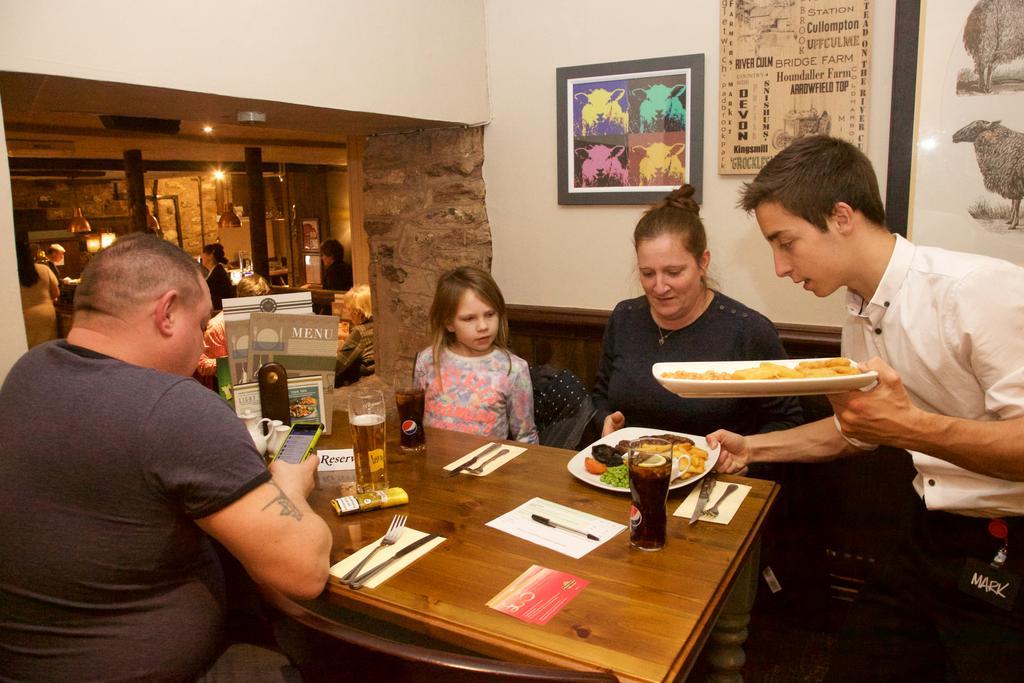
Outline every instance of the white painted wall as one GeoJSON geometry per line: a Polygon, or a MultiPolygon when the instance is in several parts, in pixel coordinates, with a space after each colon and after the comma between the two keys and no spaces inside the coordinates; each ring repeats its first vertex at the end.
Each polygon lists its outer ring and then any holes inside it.
{"type": "MultiPolygon", "coordinates": [[[[12,364],[27,349],[27,340],[20,306],[20,288],[17,272],[17,265],[13,237],[13,208],[9,169],[5,158],[0,164],[0,320],[5,321],[0,326],[0,384],[12,364]]],[[[6,139],[2,124],[0,127],[0,149],[6,149],[6,139]]],[[[0,121],[2,121],[2,102],[0,102],[0,121]]]]}
{"type": "MultiPolygon", "coordinates": [[[[704,200],[702,215],[708,230],[713,274],[723,291],[779,322],[840,325],[844,316],[841,294],[820,300],[774,275],[770,252],[751,217],[734,208],[741,184],[751,177],[717,175],[719,32],[719,2],[710,0],[652,0],[630,7],[617,0],[554,2],[547,0],[486,0],[487,46],[492,119],[485,132],[485,175],[488,212],[494,240],[494,273],[509,303],[610,309],[620,300],[640,294],[630,235],[644,207],[561,206],[557,205],[556,160],[555,69],[561,67],[684,54],[705,53],[704,200]]],[[[888,140],[895,0],[875,0],[870,103],[869,155],[884,186],[888,140]]]]}
{"type": "MultiPolygon", "coordinates": [[[[0,0],[0,70],[56,75],[333,108],[475,124],[489,119],[483,0],[295,0],[272,2],[265,0],[179,0],[171,13],[165,5],[147,0],[96,0],[87,3],[68,0],[0,0]],[[257,54],[258,69],[251,64],[257,54]]],[[[6,155],[0,163],[0,319],[10,322],[22,319],[13,248],[13,218],[6,155]]],[[[0,328],[0,381],[25,349],[24,330],[10,323],[0,328]]]]}
{"type": "Polygon", "coordinates": [[[146,0],[95,0],[86,3],[67,0],[0,0],[0,70],[58,75],[333,108],[475,124],[488,118],[483,0],[291,0],[282,3],[265,0],[178,0],[170,12],[165,4],[146,0]]]}

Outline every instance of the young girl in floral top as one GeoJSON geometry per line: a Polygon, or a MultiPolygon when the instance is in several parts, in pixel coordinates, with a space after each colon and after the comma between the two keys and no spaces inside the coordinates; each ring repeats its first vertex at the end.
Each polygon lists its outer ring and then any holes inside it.
{"type": "Polygon", "coordinates": [[[538,443],[538,435],[533,416],[533,392],[527,362],[507,350],[508,326],[503,296],[491,276],[484,271],[471,267],[460,267],[443,275],[438,282],[430,313],[430,322],[433,344],[418,355],[414,372],[415,383],[425,389],[424,425],[502,439],[510,438],[529,443],[538,443]]]}

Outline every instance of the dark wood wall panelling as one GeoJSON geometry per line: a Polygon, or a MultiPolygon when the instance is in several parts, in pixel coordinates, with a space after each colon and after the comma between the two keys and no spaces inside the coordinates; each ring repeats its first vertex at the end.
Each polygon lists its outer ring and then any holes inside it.
{"type": "MultiPolygon", "coordinates": [[[[548,364],[569,369],[579,376],[589,386],[593,386],[600,358],[603,334],[610,312],[605,310],[516,305],[509,305],[508,310],[511,350],[533,365],[548,364]]],[[[838,356],[840,351],[840,328],[833,327],[775,323],[788,355],[792,358],[802,358],[838,356]]]]}

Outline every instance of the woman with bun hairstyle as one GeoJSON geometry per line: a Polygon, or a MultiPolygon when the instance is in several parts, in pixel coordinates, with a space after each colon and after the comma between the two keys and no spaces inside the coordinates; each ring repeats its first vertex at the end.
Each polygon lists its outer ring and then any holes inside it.
{"type": "Polygon", "coordinates": [[[658,362],[722,361],[780,359],[787,357],[775,328],[766,317],[715,289],[707,276],[711,257],[693,186],[684,185],[644,213],[634,230],[634,244],[643,296],[618,303],[608,321],[593,397],[603,436],[629,425],[705,435],[725,426],[736,433],[749,434],[788,428],[802,423],[802,410],[796,398],[682,398],[667,391],[655,380],[650,367],[658,362]]]}
{"type": "Polygon", "coordinates": [[[222,310],[222,300],[226,298],[233,298],[235,295],[230,276],[223,266],[229,261],[225,257],[223,245],[218,243],[204,245],[202,252],[201,260],[208,273],[206,280],[211,296],[213,310],[222,310]]]}

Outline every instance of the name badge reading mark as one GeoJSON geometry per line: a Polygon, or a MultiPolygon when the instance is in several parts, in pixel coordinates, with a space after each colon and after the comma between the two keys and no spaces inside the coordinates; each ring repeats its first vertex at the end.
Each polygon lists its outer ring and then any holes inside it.
{"type": "Polygon", "coordinates": [[[982,600],[1007,611],[1012,610],[1016,602],[1021,583],[1019,576],[1004,569],[995,569],[989,564],[969,558],[961,575],[958,586],[959,590],[964,593],[982,600]]]}

